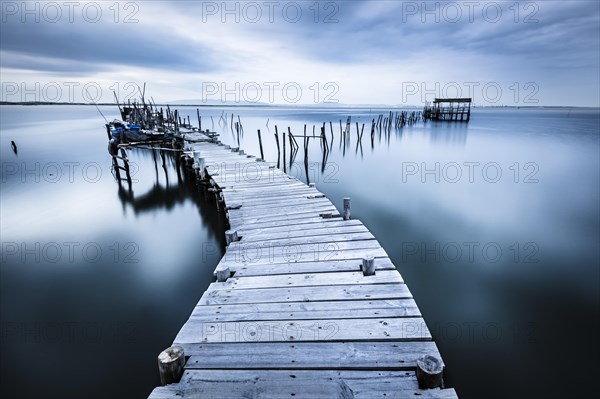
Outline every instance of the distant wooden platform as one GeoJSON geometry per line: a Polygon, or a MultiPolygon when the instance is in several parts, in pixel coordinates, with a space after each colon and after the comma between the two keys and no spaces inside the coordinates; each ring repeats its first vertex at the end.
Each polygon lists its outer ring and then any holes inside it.
{"type": "Polygon", "coordinates": [[[218,197],[220,210],[226,212],[231,228],[229,235],[232,240],[214,273],[225,281],[211,283],[172,344],[184,348],[186,362],[181,382],[155,388],[150,398],[437,398],[457,398],[454,389],[420,389],[415,372],[417,359],[424,355],[441,357],[411,293],[385,251],[364,225],[357,219],[344,220],[336,208],[321,192],[285,174],[272,163],[262,161],[195,134],[185,144],[184,150],[198,177],[218,197]],[[375,257],[375,275],[364,275],[361,270],[362,258],[375,257]]]}

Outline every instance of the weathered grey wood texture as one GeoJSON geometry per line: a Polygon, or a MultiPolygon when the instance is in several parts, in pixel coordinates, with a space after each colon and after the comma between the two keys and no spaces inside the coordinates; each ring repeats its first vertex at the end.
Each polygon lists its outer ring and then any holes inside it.
{"type": "Polygon", "coordinates": [[[198,177],[209,182],[230,224],[229,239],[235,234],[215,271],[220,281],[211,284],[172,343],[185,349],[187,360],[183,377],[179,383],[156,388],[149,396],[153,399],[176,398],[424,398],[457,398],[454,389],[420,389],[416,378],[417,360],[427,355],[442,359],[409,290],[385,251],[364,225],[357,219],[345,220],[334,205],[320,192],[277,169],[275,165],[206,141],[186,142],[187,157],[193,158],[198,177]],[[363,259],[374,259],[374,275],[364,275],[363,259]]]}

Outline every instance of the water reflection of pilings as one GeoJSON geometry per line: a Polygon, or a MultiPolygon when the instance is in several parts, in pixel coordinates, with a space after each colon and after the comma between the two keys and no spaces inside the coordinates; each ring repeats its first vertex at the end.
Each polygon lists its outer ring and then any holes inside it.
{"type": "Polygon", "coordinates": [[[160,209],[170,210],[190,199],[198,207],[203,225],[213,226],[209,231],[217,241],[222,242],[226,225],[223,214],[214,211],[215,207],[213,196],[208,196],[204,189],[199,189],[196,177],[190,165],[185,165],[182,161],[180,148],[163,146],[154,148],[136,148],[131,150],[146,157],[151,157],[154,164],[155,172],[159,170],[157,163],[161,162],[161,168],[164,173],[166,183],[162,185],[159,179],[160,173],[156,175],[156,181],[149,190],[139,195],[135,195],[132,184],[129,162],[126,157],[113,158],[113,172],[118,185],[118,196],[124,209],[128,206],[132,208],[135,214],[150,212],[160,209]],[[177,178],[176,184],[169,180],[169,173],[175,171],[177,178]]]}
{"type": "Polygon", "coordinates": [[[442,121],[429,121],[427,124],[427,128],[426,132],[429,133],[430,139],[433,142],[438,142],[448,144],[462,145],[466,144],[468,131],[468,124],[464,123],[450,123],[442,121]]]}
{"type": "Polygon", "coordinates": [[[129,162],[124,149],[121,147],[121,156],[117,157],[113,157],[113,169],[114,175],[119,187],[118,194],[124,207],[129,204],[133,209],[135,213],[157,208],[172,208],[175,204],[180,203],[186,198],[185,193],[181,192],[182,177],[180,171],[180,166],[179,151],[169,152],[174,150],[169,148],[162,148],[148,147],[136,149],[139,151],[147,151],[151,152],[154,165],[156,181],[151,189],[143,195],[135,196],[132,186],[132,180],[130,170],[129,162]],[[177,172],[177,185],[170,188],[168,168],[174,165],[177,172]],[[158,162],[158,157],[160,157],[161,167],[164,173],[165,181],[165,188],[160,184],[158,162]],[[124,178],[122,174],[123,170],[126,173],[124,178]],[[118,164],[121,160],[122,165],[118,164]]]}

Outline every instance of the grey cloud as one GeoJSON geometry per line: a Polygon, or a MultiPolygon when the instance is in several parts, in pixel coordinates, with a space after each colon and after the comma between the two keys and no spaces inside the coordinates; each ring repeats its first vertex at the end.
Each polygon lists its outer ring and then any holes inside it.
{"type": "Polygon", "coordinates": [[[46,60],[30,60],[27,65],[23,65],[23,59],[3,57],[2,62],[3,67],[14,67],[55,72],[64,65],[66,71],[81,67],[90,72],[106,69],[115,64],[166,69],[187,72],[205,72],[213,70],[217,65],[210,50],[196,45],[189,47],[183,38],[166,36],[161,30],[147,30],[137,26],[82,23],[78,24],[24,23],[17,22],[2,23],[0,30],[0,41],[2,50],[26,56],[45,57],[46,60]],[[55,59],[51,63],[47,59],[55,59]]]}

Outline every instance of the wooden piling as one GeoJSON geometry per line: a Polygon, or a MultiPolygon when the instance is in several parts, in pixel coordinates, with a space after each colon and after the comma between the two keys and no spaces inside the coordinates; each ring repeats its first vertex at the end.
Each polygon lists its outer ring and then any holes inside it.
{"type": "Polygon", "coordinates": [[[225,233],[226,241],[226,245],[228,245],[233,242],[235,242],[239,240],[239,238],[236,230],[227,230],[225,233]]]}
{"type": "Polygon", "coordinates": [[[220,267],[216,269],[216,273],[217,282],[225,282],[231,276],[231,272],[229,267],[220,267]]]}
{"type": "Polygon", "coordinates": [[[280,148],[279,137],[278,132],[277,125],[275,125],[275,133],[274,135],[276,140],[278,155],[278,160],[277,165],[279,168],[281,153],[280,148]]]}
{"type": "Polygon", "coordinates": [[[304,126],[304,148],[306,152],[307,144],[307,138],[306,129],[307,125],[305,123],[304,126]]]}
{"type": "Polygon", "coordinates": [[[283,136],[283,141],[282,139],[283,145],[283,163],[284,173],[288,172],[287,171],[286,164],[286,135],[284,131],[283,136]]]}
{"type": "Polygon", "coordinates": [[[262,142],[261,133],[259,128],[258,130],[258,136],[260,151],[261,155],[261,159],[265,160],[264,156],[262,142]]]}
{"type": "Polygon", "coordinates": [[[425,355],[417,359],[417,369],[416,374],[419,388],[426,389],[438,388],[443,386],[443,365],[440,359],[431,355],[425,355]]]}
{"type": "Polygon", "coordinates": [[[350,197],[349,199],[348,197],[343,199],[343,220],[348,220],[351,218],[350,205],[350,197]]]}
{"type": "Polygon", "coordinates": [[[368,276],[370,276],[375,274],[375,258],[372,256],[367,256],[362,258],[362,267],[363,275],[368,276]]]}
{"type": "Polygon", "coordinates": [[[171,346],[160,353],[158,357],[158,365],[161,385],[166,385],[176,383],[180,381],[184,371],[185,359],[184,349],[179,346],[171,346]]]}
{"type": "Polygon", "coordinates": [[[330,125],[330,129],[331,137],[332,143],[334,139],[334,134],[331,120],[329,123],[330,125]]]}

